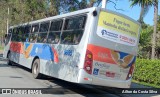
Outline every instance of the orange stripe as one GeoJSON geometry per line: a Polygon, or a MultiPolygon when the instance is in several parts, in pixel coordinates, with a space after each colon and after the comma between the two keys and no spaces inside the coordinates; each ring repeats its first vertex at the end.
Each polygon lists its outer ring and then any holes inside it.
{"type": "Polygon", "coordinates": [[[11,42],[10,46],[10,50],[17,53],[21,53],[22,55],[23,52],[23,48],[24,50],[23,45],[21,42],[11,42]]]}
{"type": "Polygon", "coordinates": [[[98,46],[92,44],[88,44],[87,49],[92,52],[93,56],[93,60],[103,62],[114,64],[116,64],[112,57],[111,53],[111,49],[106,48],[98,46]]]}

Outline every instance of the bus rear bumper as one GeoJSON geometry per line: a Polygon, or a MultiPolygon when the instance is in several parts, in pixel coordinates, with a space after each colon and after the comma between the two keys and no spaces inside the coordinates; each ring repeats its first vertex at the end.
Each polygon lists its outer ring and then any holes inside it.
{"type": "Polygon", "coordinates": [[[90,84],[94,85],[105,86],[111,87],[124,88],[130,88],[131,83],[131,79],[127,80],[114,80],[101,78],[91,75],[87,73],[86,74],[86,70],[85,72],[82,68],[80,71],[80,75],[78,81],[78,83],[90,84]]]}

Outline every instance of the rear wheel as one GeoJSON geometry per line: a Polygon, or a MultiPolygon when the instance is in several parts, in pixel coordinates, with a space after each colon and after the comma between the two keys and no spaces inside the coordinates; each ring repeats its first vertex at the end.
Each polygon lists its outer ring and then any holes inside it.
{"type": "Polygon", "coordinates": [[[32,71],[33,77],[37,79],[41,78],[40,69],[40,63],[39,59],[35,59],[32,65],[32,71]]]}

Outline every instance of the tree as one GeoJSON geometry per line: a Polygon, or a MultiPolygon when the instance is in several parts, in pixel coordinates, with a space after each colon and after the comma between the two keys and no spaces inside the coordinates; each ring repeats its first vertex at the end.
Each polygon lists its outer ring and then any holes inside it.
{"type": "Polygon", "coordinates": [[[139,50],[138,57],[143,58],[150,58],[151,56],[150,57],[151,53],[151,45],[152,47],[151,42],[151,36],[153,32],[153,27],[145,24],[144,22],[143,26],[144,25],[141,32],[140,33],[139,48],[139,50]]]}
{"type": "Polygon", "coordinates": [[[153,28],[154,32],[153,30],[152,41],[152,53],[151,58],[154,59],[155,58],[155,54],[156,40],[157,27],[158,13],[158,0],[153,0],[154,10],[154,30],[153,28]]]}
{"type": "Polygon", "coordinates": [[[142,6],[141,7],[140,15],[138,21],[141,23],[143,23],[143,19],[144,17],[147,13],[149,9],[152,5],[153,4],[152,0],[128,0],[131,1],[131,7],[135,6],[136,5],[142,6]]]}
{"type": "Polygon", "coordinates": [[[141,7],[141,11],[139,19],[139,22],[142,23],[143,21],[143,17],[144,17],[150,6],[154,6],[154,27],[152,37],[152,48],[151,59],[154,59],[155,58],[155,54],[156,40],[157,25],[158,8],[158,0],[129,0],[132,2],[131,5],[132,6],[138,5],[138,3],[141,7]],[[146,8],[147,10],[145,10],[146,8]]]}

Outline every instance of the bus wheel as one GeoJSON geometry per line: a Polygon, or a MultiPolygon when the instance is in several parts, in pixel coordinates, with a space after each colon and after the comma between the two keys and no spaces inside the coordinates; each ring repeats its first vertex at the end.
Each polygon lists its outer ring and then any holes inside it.
{"type": "Polygon", "coordinates": [[[9,59],[11,59],[11,53],[9,52],[7,56],[8,59],[7,64],[8,65],[13,65],[13,62],[9,59]]]}
{"type": "Polygon", "coordinates": [[[32,71],[33,77],[37,79],[41,78],[40,69],[40,63],[39,59],[35,59],[32,65],[32,71]]]}

